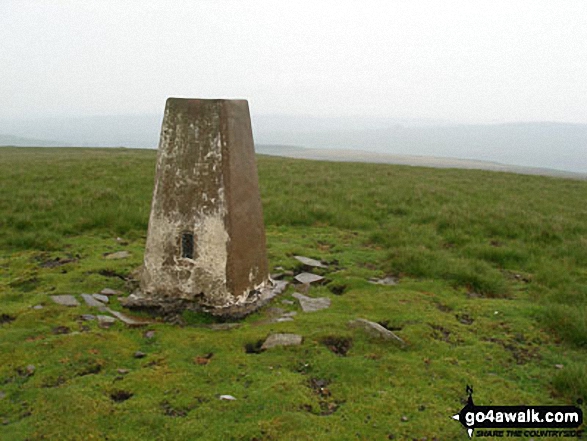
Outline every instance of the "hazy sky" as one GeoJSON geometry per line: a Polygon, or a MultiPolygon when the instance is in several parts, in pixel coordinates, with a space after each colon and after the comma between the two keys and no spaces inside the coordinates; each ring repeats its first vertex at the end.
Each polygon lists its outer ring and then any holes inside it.
{"type": "Polygon", "coordinates": [[[160,113],[168,96],[211,98],[246,98],[254,114],[354,115],[444,119],[459,122],[550,121],[587,123],[587,0],[428,1],[325,1],[189,0],[185,1],[109,0],[0,0],[0,117],[160,113]]]}

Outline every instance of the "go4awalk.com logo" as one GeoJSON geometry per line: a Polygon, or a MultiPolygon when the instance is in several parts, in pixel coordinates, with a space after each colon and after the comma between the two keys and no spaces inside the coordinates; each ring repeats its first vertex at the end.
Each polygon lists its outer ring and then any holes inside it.
{"type": "Polygon", "coordinates": [[[573,406],[475,406],[472,396],[473,388],[467,385],[468,402],[459,413],[451,417],[460,422],[466,429],[469,436],[488,437],[581,437],[583,431],[577,429],[583,424],[583,414],[580,408],[573,406]]]}

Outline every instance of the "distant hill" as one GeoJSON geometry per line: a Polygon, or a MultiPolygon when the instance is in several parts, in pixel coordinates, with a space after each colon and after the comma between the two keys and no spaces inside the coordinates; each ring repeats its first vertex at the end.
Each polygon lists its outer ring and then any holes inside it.
{"type": "Polygon", "coordinates": [[[62,146],[67,147],[71,145],[64,143],[60,141],[54,141],[42,139],[20,137],[16,136],[0,134],[0,146],[11,146],[44,147],[57,147],[62,146]]]}
{"type": "MultiPolygon", "coordinates": [[[[359,150],[394,155],[427,156],[438,158],[456,158],[473,161],[487,161],[524,167],[548,168],[587,174],[587,124],[571,124],[551,122],[496,124],[459,125],[437,120],[389,118],[345,117],[329,118],[306,116],[270,115],[253,115],[252,120],[255,143],[265,145],[292,145],[318,149],[359,150]]],[[[56,140],[47,145],[66,145],[107,147],[156,148],[158,144],[162,115],[148,114],[142,115],[99,116],[74,118],[46,118],[22,120],[0,120],[0,132],[16,137],[56,140]]]]}

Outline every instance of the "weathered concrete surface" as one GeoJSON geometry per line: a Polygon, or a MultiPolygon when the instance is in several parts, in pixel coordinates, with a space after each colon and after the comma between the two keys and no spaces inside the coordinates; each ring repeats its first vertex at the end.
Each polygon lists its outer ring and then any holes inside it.
{"type": "Polygon", "coordinates": [[[155,301],[190,301],[209,309],[219,309],[229,314],[232,306],[251,303],[251,296],[257,296],[269,283],[263,219],[248,104],[245,100],[214,100],[169,98],[167,102],[161,133],[157,163],[155,183],[143,269],[140,279],[140,289],[145,299],[155,301]]]}

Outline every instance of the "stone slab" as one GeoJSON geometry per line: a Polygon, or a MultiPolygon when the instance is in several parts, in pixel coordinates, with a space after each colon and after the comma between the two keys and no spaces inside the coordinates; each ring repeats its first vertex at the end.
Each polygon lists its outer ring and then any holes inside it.
{"type": "Polygon", "coordinates": [[[353,328],[360,328],[364,329],[367,333],[374,337],[393,342],[401,346],[405,346],[406,344],[401,338],[391,331],[385,328],[379,324],[365,319],[359,318],[349,322],[349,326],[353,328]]]}
{"type": "Polygon", "coordinates": [[[324,277],[312,273],[304,272],[295,276],[295,280],[302,284],[310,284],[318,282],[324,280],[324,277]]]}
{"type": "Polygon", "coordinates": [[[105,307],[104,304],[95,299],[91,294],[81,294],[82,298],[86,304],[86,305],[100,309],[100,310],[104,310],[105,307]]]}
{"type": "Polygon", "coordinates": [[[306,266],[310,267],[323,268],[327,268],[327,266],[323,264],[319,261],[314,259],[303,256],[294,256],[294,258],[306,266]]]}
{"type": "Polygon", "coordinates": [[[104,255],[105,259],[112,260],[118,260],[127,258],[131,256],[131,254],[127,251],[121,251],[117,252],[111,253],[104,255]]]}
{"type": "Polygon", "coordinates": [[[303,338],[301,335],[293,334],[284,333],[280,334],[273,334],[268,337],[262,345],[261,349],[266,350],[278,346],[284,346],[301,345],[303,338]]]}
{"type": "Polygon", "coordinates": [[[65,306],[71,307],[75,307],[80,306],[80,304],[78,300],[72,295],[55,295],[50,298],[56,303],[65,306]]]}
{"type": "Polygon", "coordinates": [[[119,295],[120,293],[119,291],[108,288],[105,288],[100,291],[101,296],[102,295],[109,296],[119,295]]]}
{"type": "Polygon", "coordinates": [[[108,296],[99,294],[92,294],[92,297],[100,302],[105,303],[109,303],[109,299],[108,296]]]}
{"type": "Polygon", "coordinates": [[[331,300],[326,297],[316,298],[312,298],[299,293],[295,293],[291,296],[297,298],[299,302],[301,307],[304,312],[313,312],[329,308],[331,304],[331,300]]]}

